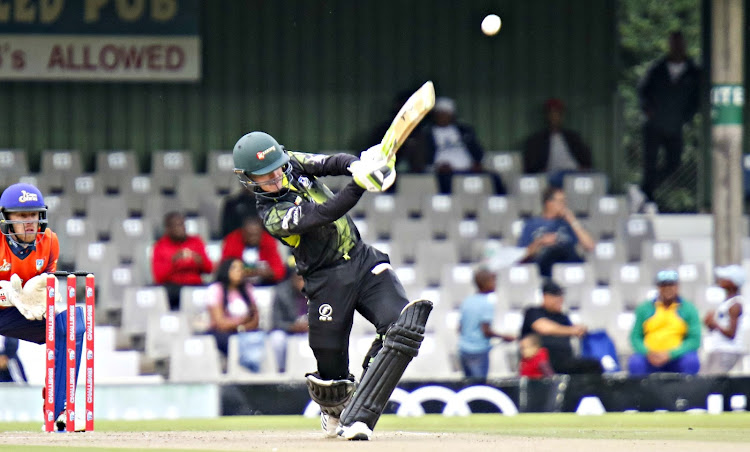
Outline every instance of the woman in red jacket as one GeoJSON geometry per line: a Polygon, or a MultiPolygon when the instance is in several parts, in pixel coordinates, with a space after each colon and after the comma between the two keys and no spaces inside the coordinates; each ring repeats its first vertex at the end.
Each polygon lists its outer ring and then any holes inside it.
{"type": "Polygon", "coordinates": [[[276,240],[264,230],[261,219],[257,217],[247,217],[243,222],[243,226],[226,235],[224,240],[222,252],[222,260],[230,258],[241,259],[245,265],[245,276],[249,278],[254,285],[273,285],[281,281],[287,272],[279,253],[276,240]]]}

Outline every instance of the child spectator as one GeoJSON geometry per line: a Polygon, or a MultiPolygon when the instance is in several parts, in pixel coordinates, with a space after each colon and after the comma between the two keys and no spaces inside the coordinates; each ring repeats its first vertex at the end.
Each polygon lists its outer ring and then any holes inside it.
{"type": "Polygon", "coordinates": [[[541,338],[535,333],[525,335],[519,342],[519,349],[521,357],[519,368],[519,373],[521,377],[536,378],[548,377],[554,375],[554,371],[550,363],[548,350],[541,346],[541,338]]]}

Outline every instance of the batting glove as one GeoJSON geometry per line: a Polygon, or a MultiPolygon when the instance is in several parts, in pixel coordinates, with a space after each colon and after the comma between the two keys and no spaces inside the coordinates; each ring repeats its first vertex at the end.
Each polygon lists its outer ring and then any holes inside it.
{"type": "Polygon", "coordinates": [[[396,178],[395,159],[388,163],[382,159],[375,161],[366,161],[358,160],[351,163],[348,169],[352,175],[355,182],[361,187],[371,192],[382,192],[388,190],[393,184],[396,178]]]}

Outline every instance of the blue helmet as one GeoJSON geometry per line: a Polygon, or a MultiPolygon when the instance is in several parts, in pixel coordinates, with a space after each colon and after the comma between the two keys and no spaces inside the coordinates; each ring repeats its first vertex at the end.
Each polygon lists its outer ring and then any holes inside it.
{"type": "Polygon", "coordinates": [[[14,223],[21,223],[16,221],[11,221],[7,218],[6,213],[19,212],[39,212],[39,233],[44,233],[47,226],[47,207],[44,202],[43,196],[38,188],[30,184],[22,183],[18,183],[12,185],[5,189],[0,197],[0,232],[7,236],[10,232],[10,225],[14,223]]]}

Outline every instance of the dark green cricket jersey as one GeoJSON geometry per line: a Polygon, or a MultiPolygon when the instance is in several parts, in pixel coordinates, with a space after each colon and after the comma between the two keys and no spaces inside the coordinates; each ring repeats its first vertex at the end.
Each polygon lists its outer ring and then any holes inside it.
{"type": "MultiPolygon", "coordinates": [[[[322,155],[287,151],[292,166],[288,192],[276,198],[257,196],[258,212],[268,232],[292,248],[298,271],[302,275],[308,274],[320,268],[330,267],[343,259],[349,259],[349,253],[360,240],[359,232],[347,212],[358,202],[365,190],[353,183],[349,183],[335,196],[317,177],[325,176],[350,175],[347,168],[357,157],[346,154],[322,155]]],[[[264,193],[256,188],[256,193],[264,193]]]]}

